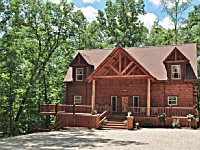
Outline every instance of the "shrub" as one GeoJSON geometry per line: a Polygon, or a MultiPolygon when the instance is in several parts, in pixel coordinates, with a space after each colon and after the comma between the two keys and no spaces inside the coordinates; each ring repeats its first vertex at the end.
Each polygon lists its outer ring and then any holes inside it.
{"type": "Polygon", "coordinates": [[[173,128],[181,128],[179,119],[173,119],[173,120],[172,124],[173,128]]]}

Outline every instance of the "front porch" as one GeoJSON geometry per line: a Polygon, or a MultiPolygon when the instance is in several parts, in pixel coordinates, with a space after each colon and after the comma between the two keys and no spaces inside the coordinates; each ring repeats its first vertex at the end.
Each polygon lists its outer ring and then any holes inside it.
{"type": "MultiPolygon", "coordinates": [[[[104,120],[108,120],[114,116],[115,116],[115,119],[126,120],[127,120],[127,112],[125,116],[124,113],[120,114],[119,113],[117,114],[112,112],[111,106],[95,106],[95,110],[94,113],[90,113],[92,112],[92,106],[84,105],[76,105],[54,104],[41,104],[43,105],[39,105],[38,120],[38,129],[42,129],[40,127],[40,116],[43,115],[49,116],[52,115],[56,116],[56,121],[54,127],[50,127],[50,130],[54,128],[59,129],[64,128],[68,126],[75,126],[82,127],[80,126],[91,128],[101,128],[102,124],[104,120]]],[[[157,127],[161,126],[161,122],[160,124],[158,120],[158,115],[160,115],[164,113],[167,115],[166,123],[166,127],[171,127],[173,119],[179,119],[182,126],[184,127],[184,126],[188,127],[189,125],[193,127],[193,128],[197,128],[197,123],[196,119],[191,123],[188,121],[186,115],[191,114],[192,114],[196,117],[197,117],[196,108],[192,107],[151,107],[150,110],[150,115],[148,115],[147,111],[147,107],[128,107],[128,112],[131,112],[131,116],[135,117],[131,125],[134,126],[134,122],[139,122],[141,126],[146,127],[157,127]]]]}

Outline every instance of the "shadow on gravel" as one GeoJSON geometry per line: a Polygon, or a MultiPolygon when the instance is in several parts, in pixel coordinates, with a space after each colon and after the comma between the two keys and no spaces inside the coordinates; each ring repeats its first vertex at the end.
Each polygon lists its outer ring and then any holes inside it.
{"type": "MultiPolygon", "coordinates": [[[[21,136],[8,139],[0,139],[0,148],[1,150],[8,149],[30,149],[34,150],[35,149],[57,149],[55,150],[64,149],[83,148],[92,149],[105,146],[105,144],[109,146],[124,146],[132,144],[139,145],[145,145],[149,143],[143,143],[135,141],[123,141],[112,139],[104,138],[101,134],[101,136],[96,133],[99,131],[89,130],[78,130],[73,131],[67,130],[69,131],[55,132],[39,133],[25,136],[21,136]]],[[[106,131],[105,134],[109,134],[106,131]]]]}

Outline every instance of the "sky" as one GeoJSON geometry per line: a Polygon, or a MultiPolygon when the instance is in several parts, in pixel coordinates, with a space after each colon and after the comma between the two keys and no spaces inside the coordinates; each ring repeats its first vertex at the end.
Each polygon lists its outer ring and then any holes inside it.
{"type": "MultiPolygon", "coordinates": [[[[160,25],[167,29],[170,28],[172,29],[173,27],[172,23],[169,17],[166,13],[162,12],[162,7],[160,4],[160,0],[144,0],[145,4],[145,9],[146,13],[145,15],[139,16],[140,21],[144,23],[145,26],[149,29],[151,29],[151,25],[152,26],[154,21],[158,18],[159,22],[160,25]]],[[[67,2],[73,2],[75,5],[76,9],[80,9],[84,14],[89,22],[90,22],[96,19],[98,9],[103,10],[104,10],[105,6],[106,0],[67,0],[67,2]]],[[[193,10],[193,6],[192,6],[185,12],[184,17],[188,18],[187,17],[188,12],[189,12],[193,10]]],[[[200,0],[193,0],[193,5],[195,5],[200,4],[200,0]]],[[[59,0],[50,0],[55,3],[59,3],[61,1],[59,0]]],[[[185,0],[179,0],[182,1],[187,1],[185,0]]],[[[113,2],[116,0],[112,0],[113,2]]]]}

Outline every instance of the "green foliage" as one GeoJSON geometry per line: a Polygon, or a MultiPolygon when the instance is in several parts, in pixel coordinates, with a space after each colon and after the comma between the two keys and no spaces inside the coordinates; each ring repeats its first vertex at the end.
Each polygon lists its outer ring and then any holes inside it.
{"type": "Polygon", "coordinates": [[[162,123],[164,123],[166,121],[167,115],[164,113],[162,113],[162,114],[158,116],[159,121],[162,123]]]}
{"type": "Polygon", "coordinates": [[[102,123],[104,125],[108,123],[108,120],[106,119],[104,119],[102,123]]]}
{"type": "Polygon", "coordinates": [[[138,129],[140,128],[140,126],[139,122],[136,122],[135,124],[135,128],[138,129]]]}
{"type": "Polygon", "coordinates": [[[195,119],[194,116],[195,115],[189,114],[186,116],[188,119],[188,120],[193,121],[195,119]]]}
{"type": "Polygon", "coordinates": [[[179,119],[173,119],[172,126],[174,128],[181,128],[180,122],[179,119]]]}
{"type": "Polygon", "coordinates": [[[126,126],[128,122],[129,121],[125,120],[123,122],[126,126]]]}
{"type": "Polygon", "coordinates": [[[99,11],[97,19],[99,24],[99,29],[103,32],[104,38],[104,42],[108,44],[107,45],[108,47],[112,47],[117,45],[120,44],[124,47],[142,46],[146,42],[148,30],[143,25],[138,19],[138,16],[144,14],[144,2],[143,0],[139,0],[138,2],[131,0],[127,0],[125,1],[121,0],[117,0],[114,3],[110,0],[106,1],[105,15],[103,11],[99,11]]]}
{"type": "Polygon", "coordinates": [[[169,15],[172,22],[173,22],[174,28],[174,44],[178,44],[178,29],[180,25],[181,25],[183,20],[182,16],[184,11],[186,10],[191,6],[192,0],[187,0],[183,2],[184,1],[176,0],[161,0],[161,4],[163,7],[163,11],[164,11],[169,15]]]}

